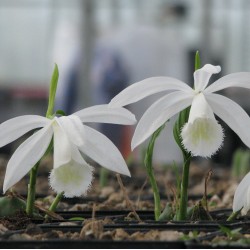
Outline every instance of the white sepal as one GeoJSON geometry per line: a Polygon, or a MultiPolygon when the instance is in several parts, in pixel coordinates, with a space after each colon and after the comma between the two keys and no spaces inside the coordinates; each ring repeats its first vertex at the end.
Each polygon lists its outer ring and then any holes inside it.
{"type": "Polygon", "coordinates": [[[222,90],[229,87],[240,87],[250,89],[250,72],[240,72],[238,73],[233,73],[225,76],[219,79],[205,89],[203,93],[208,94],[222,90]]]}
{"type": "Polygon", "coordinates": [[[3,189],[4,193],[12,186],[18,182],[21,178],[25,176],[34,165],[39,161],[46,151],[52,138],[53,132],[50,124],[34,134],[22,143],[15,152],[9,161],[7,167],[4,182],[3,189]]]}
{"type": "Polygon", "coordinates": [[[250,118],[246,112],[236,103],[230,99],[221,95],[217,94],[210,94],[205,96],[209,104],[212,108],[215,114],[221,118],[240,138],[244,144],[245,143],[249,148],[250,146],[250,135],[249,131],[250,125],[250,118]]]}
{"type": "Polygon", "coordinates": [[[110,107],[107,103],[102,105],[98,105],[83,109],[73,114],[74,115],[78,116],[81,120],[81,121],[85,123],[88,122],[109,123],[118,124],[131,125],[136,123],[135,115],[130,112],[130,111],[126,109],[121,107],[115,108],[110,107]]]}
{"type": "Polygon", "coordinates": [[[131,85],[125,89],[113,98],[109,103],[110,107],[121,107],[138,101],[150,95],[164,91],[171,90],[180,90],[187,93],[192,94],[194,90],[185,83],[177,79],[169,77],[151,77],[131,85]]]}
{"type": "Polygon", "coordinates": [[[113,144],[113,142],[101,133],[85,125],[86,137],[85,136],[86,143],[80,147],[79,146],[79,150],[95,161],[103,167],[115,172],[129,176],[130,176],[130,172],[129,171],[126,163],[117,147],[113,144]]]}
{"type": "Polygon", "coordinates": [[[161,98],[148,108],[148,109],[144,114],[138,123],[134,135],[132,139],[131,146],[132,150],[137,146],[143,142],[150,136],[162,125],[170,118],[182,110],[191,105],[192,101],[192,95],[179,91],[177,91],[164,96],[161,98]]]}
{"type": "Polygon", "coordinates": [[[14,118],[10,119],[4,122],[0,125],[0,147],[2,147],[20,137],[29,131],[38,128],[43,127],[50,123],[52,121],[44,117],[36,115],[23,115],[25,116],[21,116],[14,118]]]}

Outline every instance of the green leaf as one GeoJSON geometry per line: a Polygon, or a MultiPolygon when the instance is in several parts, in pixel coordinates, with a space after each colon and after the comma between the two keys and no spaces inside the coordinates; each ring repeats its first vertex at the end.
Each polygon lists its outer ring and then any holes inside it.
{"type": "Polygon", "coordinates": [[[188,121],[190,109],[190,107],[187,108],[180,112],[179,116],[174,126],[173,132],[174,136],[176,142],[180,148],[183,154],[184,158],[185,159],[189,158],[190,153],[186,151],[182,144],[181,134],[181,130],[182,128],[188,121]]]}
{"type": "Polygon", "coordinates": [[[86,219],[82,217],[73,217],[71,218],[67,219],[70,221],[83,221],[86,219]]]}
{"type": "Polygon", "coordinates": [[[159,191],[155,177],[152,164],[153,155],[154,145],[157,138],[160,134],[163,129],[164,129],[165,125],[164,123],[163,125],[154,132],[149,142],[147,150],[145,156],[144,163],[146,167],[147,173],[151,186],[153,190],[154,198],[154,206],[155,220],[158,220],[161,213],[160,198],[159,191]]]}
{"type": "Polygon", "coordinates": [[[50,118],[53,114],[55,99],[56,92],[57,88],[57,85],[59,77],[59,73],[57,64],[55,64],[54,70],[52,75],[50,83],[49,100],[48,107],[46,115],[47,118],[50,118]]]}
{"type": "Polygon", "coordinates": [[[148,146],[145,157],[144,164],[147,166],[152,165],[152,161],[153,155],[154,145],[157,138],[160,134],[163,129],[165,128],[165,124],[164,124],[154,132],[152,136],[148,145],[148,146]]]}
{"type": "Polygon", "coordinates": [[[199,57],[199,52],[197,49],[195,56],[195,71],[199,69],[200,69],[201,65],[200,56],[199,57]]]}
{"type": "Polygon", "coordinates": [[[66,113],[62,110],[57,110],[56,113],[56,115],[65,116],[66,116],[66,113]]]}
{"type": "Polygon", "coordinates": [[[174,215],[173,208],[172,209],[172,204],[167,203],[162,213],[160,214],[159,221],[165,221],[173,219],[174,215]]]}

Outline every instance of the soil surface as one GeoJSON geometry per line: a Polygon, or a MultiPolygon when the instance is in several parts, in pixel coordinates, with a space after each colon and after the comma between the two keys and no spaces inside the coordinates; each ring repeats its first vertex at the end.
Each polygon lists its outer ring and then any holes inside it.
{"type": "MultiPolygon", "coordinates": [[[[89,211],[93,212],[92,218],[84,219],[80,228],[76,230],[61,230],[57,228],[53,228],[46,230],[22,213],[10,218],[2,218],[0,221],[0,239],[11,240],[37,240],[60,239],[87,240],[95,239],[102,240],[126,240],[130,241],[137,240],[147,240],[168,241],[181,240],[186,238],[191,239],[204,236],[204,232],[198,232],[195,236],[191,233],[185,233],[175,230],[143,230],[133,231],[120,228],[108,229],[104,226],[111,225],[115,222],[108,217],[100,219],[95,217],[96,211],[118,211],[127,210],[133,213],[126,219],[129,222],[129,218],[133,221],[137,219],[133,212],[132,208],[136,210],[153,211],[154,207],[153,196],[152,190],[147,179],[145,168],[142,164],[130,165],[131,178],[121,176],[125,191],[121,187],[118,182],[115,174],[110,172],[108,176],[108,184],[104,187],[100,187],[99,182],[99,166],[95,166],[95,177],[92,187],[86,197],[69,199],[63,199],[56,210],[61,211],[89,211]],[[24,229],[18,232],[10,233],[14,230],[20,229],[24,229]]],[[[231,174],[229,168],[213,165],[208,161],[201,162],[192,162],[190,167],[189,198],[189,206],[197,205],[204,195],[206,186],[207,208],[210,212],[216,209],[231,209],[234,192],[240,180],[231,178],[231,174]],[[211,173],[210,178],[206,177],[211,173]]],[[[161,196],[162,211],[168,203],[176,203],[177,184],[177,179],[181,177],[180,171],[175,172],[171,166],[159,166],[155,165],[154,169],[161,196]]],[[[48,184],[48,175],[52,165],[52,158],[48,157],[43,160],[39,170],[37,181],[37,195],[36,204],[41,207],[48,209],[55,196],[55,194],[48,184]]],[[[27,192],[28,176],[27,176],[14,186],[13,191],[25,198],[27,192]]],[[[0,188],[2,185],[7,161],[5,157],[0,157],[0,188]]],[[[74,221],[69,221],[59,224],[66,223],[76,225],[74,221]]]]}

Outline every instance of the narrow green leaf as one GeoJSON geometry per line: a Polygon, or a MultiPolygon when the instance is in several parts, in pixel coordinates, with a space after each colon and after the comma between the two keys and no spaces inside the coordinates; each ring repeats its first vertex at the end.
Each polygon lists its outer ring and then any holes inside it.
{"type": "Polygon", "coordinates": [[[71,218],[67,219],[70,221],[83,221],[86,219],[82,217],[73,217],[71,218]]]}
{"type": "Polygon", "coordinates": [[[50,85],[49,96],[48,107],[46,115],[47,119],[48,118],[52,116],[54,112],[52,111],[54,110],[55,98],[57,87],[58,80],[59,76],[59,73],[57,64],[55,64],[54,70],[51,78],[50,85]]]}
{"type": "Polygon", "coordinates": [[[195,71],[199,69],[200,69],[201,65],[200,56],[199,57],[199,52],[197,49],[195,56],[195,71]]]}
{"type": "Polygon", "coordinates": [[[149,142],[145,157],[144,162],[144,163],[146,167],[147,173],[151,186],[153,190],[154,198],[154,208],[155,220],[158,221],[161,213],[161,211],[160,196],[159,191],[155,177],[152,164],[153,156],[154,145],[157,138],[160,134],[163,129],[164,129],[165,125],[164,123],[163,125],[154,132],[149,142]]]}

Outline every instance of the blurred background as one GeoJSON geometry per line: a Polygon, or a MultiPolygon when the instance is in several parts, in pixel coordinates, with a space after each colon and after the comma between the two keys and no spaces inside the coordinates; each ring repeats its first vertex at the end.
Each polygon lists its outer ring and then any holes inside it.
{"type": "MultiPolygon", "coordinates": [[[[44,115],[47,107],[48,87],[54,64],[58,63],[60,74],[56,106],[70,114],[75,111],[95,104],[108,103],[112,97],[130,84],[152,76],[168,76],[175,77],[193,85],[194,55],[196,49],[200,51],[202,64],[210,63],[222,65],[222,74],[213,77],[212,81],[223,75],[239,71],[250,71],[250,0],[188,0],[101,0],[0,0],[0,122],[18,115],[29,114],[37,114],[44,115]]],[[[181,162],[181,155],[174,141],[172,134],[172,128],[175,119],[171,119],[158,141],[155,150],[155,161],[161,163],[181,162]]],[[[129,144],[134,128],[111,125],[94,125],[113,140],[126,158],[130,153],[129,144]]],[[[223,124],[226,136],[224,147],[220,151],[214,158],[215,161],[227,165],[231,162],[232,154],[237,147],[244,147],[236,135],[223,124]]],[[[246,111],[250,113],[249,91],[232,88],[223,92],[243,106],[246,111]]],[[[152,102],[158,99],[160,95],[155,95],[129,107],[139,119],[152,102]]],[[[141,160],[141,153],[146,144],[134,152],[133,156],[135,160],[141,160]]]]}

